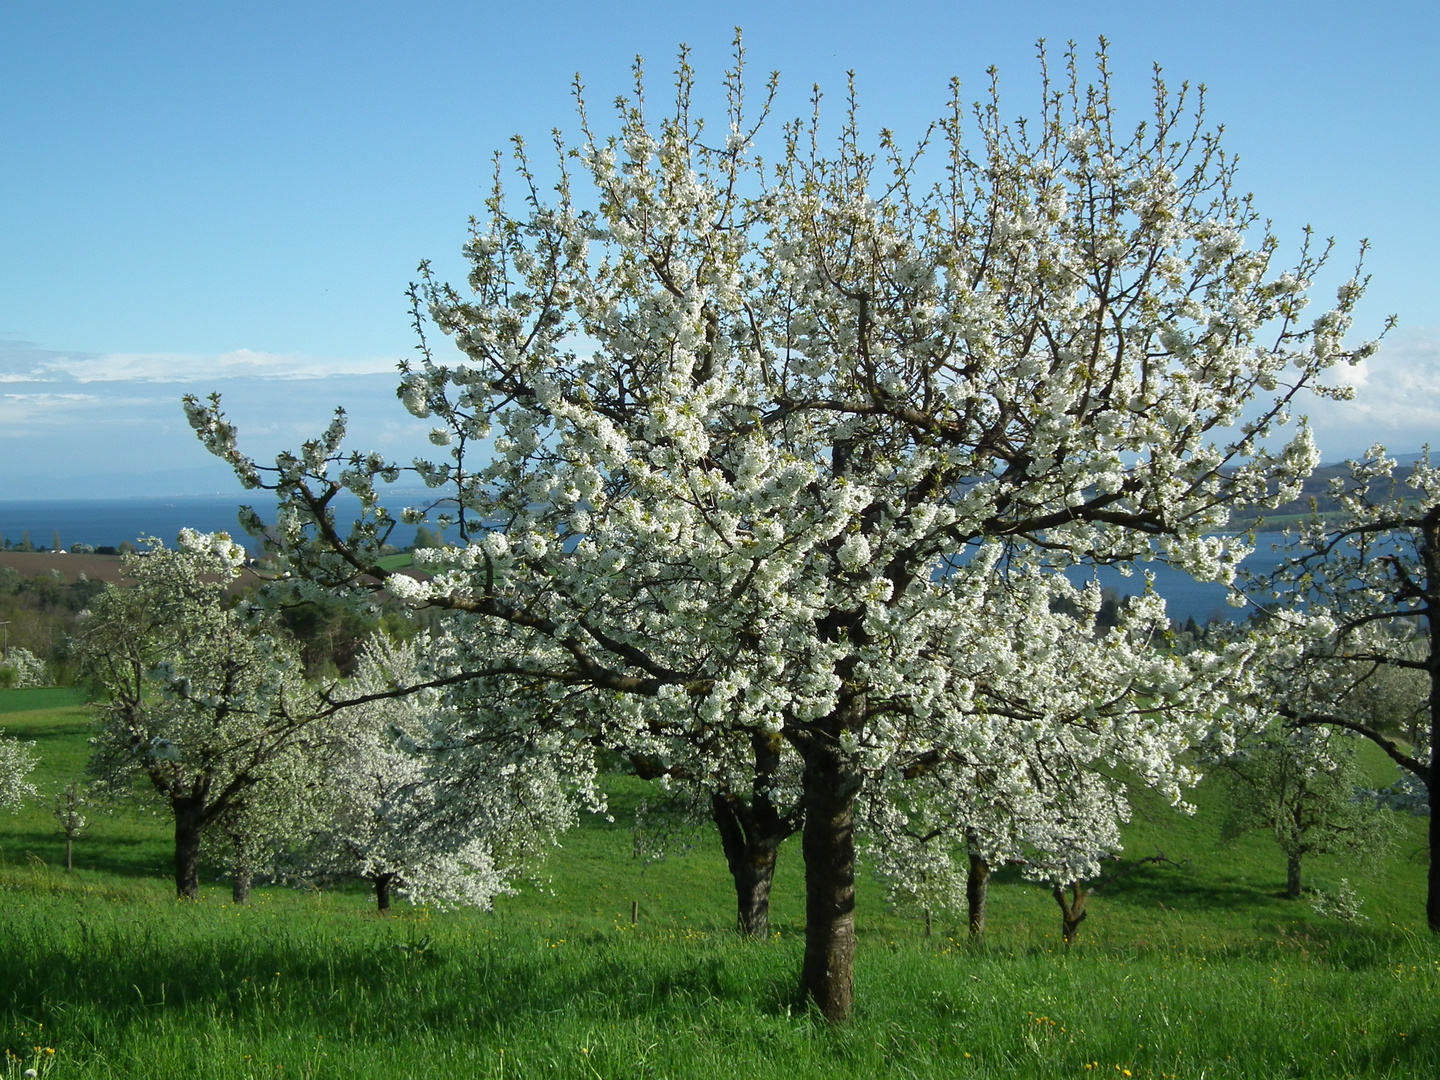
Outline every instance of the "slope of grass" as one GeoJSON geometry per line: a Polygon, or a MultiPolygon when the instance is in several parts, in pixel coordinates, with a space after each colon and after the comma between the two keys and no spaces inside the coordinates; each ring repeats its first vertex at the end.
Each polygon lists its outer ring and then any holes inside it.
{"type": "MultiPolygon", "coordinates": [[[[249,909],[231,906],[224,884],[208,884],[198,904],[171,898],[168,821],[136,804],[101,820],[77,847],[77,872],[60,871],[60,835],[43,807],[0,820],[0,1049],[11,1048],[11,1074],[29,1066],[53,1077],[658,1077],[1039,1076],[1268,1077],[1440,1076],[1440,947],[1421,927],[1423,862],[1399,857],[1371,879],[1320,858],[1306,864],[1310,881],[1325,884],[1348,875],[1365,898],[1370,921],[1348,928],[1283,897],[1284,857],[1265,835],[1219,844],[1219,789],[1201,785],[1194,818],[1142,800],[1126,837],[1130,856],[1161,850],[1179,866],[1143,866],[1098,893],[1077,947],[1060,945],[1057,907],[1046,891],[1003,873],[992,894],[989,943],[968,947],[954,916],[940,918],[929,940],[919,919],[886,910],[879,888],[863,874],[858,901],[857,1009],[854,1023],[836,1031],[810,1019],[794,996],[803,941],[802,867],[795,841],[782,850],[769,942],[742,942],[730,930],[734,907],[723,862],[709,833],[691,854],[649,865],[633,857],[629,817],[647,785],[630,777],[612,778],[612,823],[589,817],[549,862],[547,889],[527,885],[486,913],[402,909],[397,918],[376,918],[362,889],[322,894],[261,887],[249,909]]],[[[6,730],[38,741],[42,785],[66,779],[83,767],[87,719],[75,698],[39,696],[5,713],[6,730]]],[[[1421,841],[1420,820],[1411,820],[1410,845],[1421,841]]]]}

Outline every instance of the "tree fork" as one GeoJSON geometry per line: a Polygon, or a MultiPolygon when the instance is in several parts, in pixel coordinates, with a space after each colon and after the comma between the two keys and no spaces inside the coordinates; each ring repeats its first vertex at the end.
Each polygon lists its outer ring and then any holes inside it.
{"type": "Polygon", "coordinates": [[[732,878],[737,900],[737,929],[743,936],[763,938],[768,935],[769,903],[778,846],[783,838],[759,834],[744,821],[745,811],[732,796],[717,793],[712,796],[713,816],[720,833],[722,846],[732,878]]]}
{"type": "Polygon", "coordinates": [[[1079,924],[1087,917],[1086,905],[1090,895],[1090,890],[1082,890],[1079,880],[1070,883],[1071,897],[1067,899],[1064,889],[1061,885],[1054,885],[1052,893],[1062,911],[1062,939],[1065,945],[1072,945],[1078,937],[1079,924]]]}
{"type": "Polygon", "coordinates": [[[712,793],[712,815],[717,826],[737,897],[737,929],[743,936],[762,937],[768,936],[769,903],[779,846],[796,830],[795,815],[782,818],[770,797],[770,792],[780,765],[781,736],[773,733],[755,732],[750,736],[755,767],[749,804],[729,792],[712,793]]]}

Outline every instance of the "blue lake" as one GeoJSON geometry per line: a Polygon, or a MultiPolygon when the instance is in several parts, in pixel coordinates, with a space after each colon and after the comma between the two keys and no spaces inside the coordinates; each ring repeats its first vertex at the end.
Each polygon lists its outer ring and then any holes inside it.
{"type": "MultiPolygon", "coordinates": [[[[0,537],[9,542],[19,542],[27,531],[35,546],[51,547],[56,532],[64,548],[76,543],[116,546],[122,541],[153,535],[170,544],[185,526],[204,532],[226,531],[254,549],[254,541],[243,535],[236,517],[239,504],[248,501],[268,520],[273,520],[274,502],[263,491],[241,496],[218,496],[71,501],[57,500],[0,501],[0,537]]],[[[1169,616],[1180,623],[1191,617],[1203,623],[1213,616],[1229,619],[1245,614],[1225,605],[1226,591],[1222,586],[1200,582],[1157,562],[1147,567],[1155,573],[1157,591],[1166,599],[1169,616]]],[[[1262,573],[1274,568],[1281,557],[1271,549],[1276,536],[1259,536],[1255,551],[1245,563],[1245,568],[1262,573]]],[[[1122,595],[1142,592],[1144,579],[1138,574],[1127,579],[1110,567],[1098,570],[1100,585],[1117,589],[1122,595]]],[[[347,523],[358,510],[358,500],[343,497],[335,502],[340,523],[347,523]]],[[[402,525],[396,526],[390,542],[401,548],[414,542],[415,527],[402,525]]],[[[423,504],[426,497],[423,493],[393,494],[392,511],[402,506],[423,504]]],[[[1071,577],[1078,582],[1084,580],[1083,572],[1073,571],[1071,577]]]]}
{"type": "MultiPolygon", "coordinates": [[[[218,496],[69,501],[58,500],[0,501],[0,536],[10,543],[20,542],[27,531],[34,546],[52,547],[56,532],[63,548],[79,542],[96,546],[117,546],[123,540],[133,541],[152,535],[172,545],[181,530],[188,527],[201,532],[225,531],[254,550],[258,546],[240,527],[236,513],[242,504],[252,505],[266,521],[274,521],[275,502],[268,492],[258,491],[236,496],[218,496]]],[[[344,526],[358,514],[359,500],[342,496],[335,500],[338,521],[344,526]]],[[[400,548],[413,543],[416,527],[401,524],[396,526],[390,541],[400,548]]],[[[391,504],[394,512],[404,505],[423,505],[427,496],[419,493],[398,494],[391,504]]]]}

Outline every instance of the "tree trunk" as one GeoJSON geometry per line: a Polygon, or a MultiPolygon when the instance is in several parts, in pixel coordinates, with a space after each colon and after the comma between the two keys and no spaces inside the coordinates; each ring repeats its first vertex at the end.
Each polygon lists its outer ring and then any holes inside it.
{"type": "Polygon", "coordinates": [[[232,872],[232,902],[241,905],[248,904],[250,896],[252,880],[252,871],[249,866],[239,865],[232,872]]]}
{"type": "Polygon", "coordinates": [[[393,881],[393,874],[381,874],[373,878],[375,889],[378,915],[385,916],[390,913],[390,892],[393,881]]]}
{"type": "Polygon", "coordinates": [[[1420,557],[1424,572],[1423,592],[1429,638],[1429,666],[1430,760],[1426,785],[1430,807],[1429,828],[1429,859],[1426,908],[1428,927],[1434,933],[1440,934],[1440,805],[1436,799],[1440,792],[1440,507],[1431,507],[1426,514],[1421,531],[1420,557]]]}
{"type": "Polygon", "coordinates": [[[736,796],[717,793],[712,796],[713,816],[720,833],[722,846],[733,881],[737,903],[737,928],[742,935],[763,938],[768,935],[769,902],[779,839],[768,837],[746,828],[749,809],[736,796]]]}
{"type": "Polygon", "coordinates": [[[67,873],[71,872],[73,868],[73,837],[69,835],[66,836],[65,860],[65,869],[67,873]]]}
{"type": "Polygon", "coordinates": [[[976,942],[983,940],[986,927],[988,892],[988,884],[991,872],[988,862],[972,848],[969,854],[969,870],[966,886],[969,940],[976,942]]]}
{"type": "Polygon", "coordinates": [[[1440,613],[1440,552],[1440,510],[1432,509],[1427,518],[1422,555],[1425,572],[1425,594],[1429,635],[1429,663],[1430,761],[1426,783],[1430,808],[1428,836],[1429,840],[1429,857],[1426,910],[1429,930],[1440,935],[1440,800],[1436,800],[1440,792],[1440,613]]]}
{"type": "Polygon", "coordinates": [[[188,798],[179,798],[172,800],[175,825],[175,878],[177,897],[184,899],[198,899],[199,885],[198,866],[203,825],[203,796],[188,798]]]}
{"type": "Polygon", "coordinates": [[[801,989],[830,1023],[848,1020],[853,1002],[853,968],[855,945],[854,904],[854,867],[855,861],[854,804],[863,778],[834,740],[828,738],[807,743],[802,750],[804,757],[803,787],[805,816],[802,837],[806,879],[806,939],[802,970],[801,989]]]}
{"type": "Polygon", "coordinates": [[[737,900],[737,928],[742,935],[763,938],[768,935],[769,903],[779,845],[796,830],[794,820],[780,816],[770,797],[770,791],[780,764],[781,743],[779,734],[757,733],[752,736],[754,771],[749,802],[729,792],[718,792],[712,795],[713,816],[721,837],[722,846],[733,881],[737,900]]]}
{"type": "Polygon", "coordinates": [[[1078,936],[1079,925],[1087,916],[1086,906],[1090,893],[1081,888],[1079,880],[1070,884],[1072,896],[1067,899],[1063,886],[1054,885],[1052,893],[1062,911],[1062,941],[1068,946],[1074,943],[1078,936]]]}
{"type": "MultiPolygon", "coordinates": [[[[1432,763],[1430,769],[1429,799],[1431,807],[1429,821],[1429,865],[1427,877],[1427,901],[1426,908],[1428,925],[1432,932],[1440,934],[1440,806],[1436,805],[1437,782],[1440,782],[1440,750],[1434,749],[1436,744],[1432,741],[1432,763]]],[[[1440,736],[1440,723],[1432,727],[1432,739],[1440,736]]]]}
{"type": "Polygon", "coordinates": [[[1287,875],[1286,896],[1291,899],[1299,899],[1302,894],[1302,882],[1301,873],[1302,857],[1297,854],[1289,854],[1287,858],[1287,875]]]}

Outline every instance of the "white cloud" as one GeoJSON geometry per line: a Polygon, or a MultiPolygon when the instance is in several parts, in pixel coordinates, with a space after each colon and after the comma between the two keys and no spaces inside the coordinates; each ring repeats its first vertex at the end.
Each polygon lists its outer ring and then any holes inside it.
{"type": "Polygon", "coordinates": [[[1355,388],[1355,399],[1348,402],[1316,400],[1307,407],[1324,457],[1327,461],[1358,455],[1375,442],[1382,442],[1392,451],[1404,453],[1416,450],[1424,443],[1440,443],[1440,328],[1426,328],[1396,333],[1387,339],[1375,356],[1352,368],[1341,368],[1330,375],[1335,382],[1355,388]]]}
{"type": "Polygon", "coordinates": [[[66,352],[38,347],[31,342],[0,340],[0,383],[50,384],[123,382],[136,383],[186,383],[201,379],[261,378],[272,379],[320,379],[395,373],[396,361],[394,357],[325,358],[295,354],[282,354],[243,349],[213,354],[191,353],[110,353],[66,352]]]}
{"type": "Polygon", "coordinates": [[[189,382],[197,378],[218,379],[242,377],[282,379],[316,379],[390,373],[396,370],[394,358],[324,359],[296,354],[277,354],[241,349],[221,354],[133,354],[115,353],[77,359],[66,358],[53,364],[51,368],[78,382],[140,382],[163,383],[189,382]]]}
{"type": "Polygon", "coordinates": [[[92,394],[38,392],[34,393],[6,393],[0,396],[0,422],[6,426],[0,435],[23,436],[23,432],[17,430],[18,425],[37,422],[58,423],[68,422],[75,410],[86,408],[101,399],[92,394]]]}

